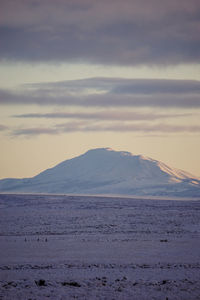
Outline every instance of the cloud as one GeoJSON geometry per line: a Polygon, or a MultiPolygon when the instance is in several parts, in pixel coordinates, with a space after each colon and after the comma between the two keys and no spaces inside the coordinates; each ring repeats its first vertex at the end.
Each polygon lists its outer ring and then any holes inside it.
{"type": "Polygon", "coordinates": [[[152,125],[146,122],[134,124],[135,123],[121,123],[117,122],[112,124],[113,123],[103,124],[104,123],[97,124],[93,124],[74,122],[69,123],[57,124],[51,128],[43,127],[39,127],[23,128],[12,131],[12,136],[30,136],[47,135],[45,134],[51,135],[55,135],[67,133],[84,132],[115,132],[119,133],[132,132],[136,132],[150,134],[154,133],[163,134],[167,134],[165,133],[172,134],[182,133],[199,134],[200,132],[200,126],[196,125],[176,125],[166,124],[160,123],[152,125]]]}
{"type": "Polygon", "coordinates": [[[186,132],[191,133],[200,133],[200,126],[196,125],[196,126],[174,125],[165,124],[161,123],[153,125],[149,125],[149,123],[130,124],[116,123],[114,124],[107,124],[93,125],[79,126],[75,127],[75,125],[72,131],[68,126],[68,124],[60,126],[61,128],[61,132],[78,131],[83,131],[89,132],[87,131],[96,132],[107,132],[105,131],[112,132],[137,132],[152,133],[156,132],[161,133],[182,133],[186,132]]]}
{"type": "Polygon", "coordinates": [[[13,136],[30,136],[47,135],[53,135],[61,133],[55,128],[46,128],[34,127],[32,128],[24,128],[13,130],[11,134],[13,136]]]}
{"type": "Polygon", "coordinates": [[[185,63],[199,63],[200,53],[200,39],[199,35],[200,25],[200,2],[196,0],[170,0],[166,1],[154,0],[123,0],[116,0],[114,4],[112,0],[102,0],[101,2],[92,0],[71,0],[67,1],[61,0],[28,1],[20,0],[1,0],[0,35],[1,40],[0,59],[37,62],[61,61],[98,63],[108,65],[128,65],[147,64],[166,65],[185,63]]]}
{"type": "Polygon", "coordinates": [[[24,87],[37,90],[51,91],[55,91],[56,95],[60,91],[66,90],[70,93],[81,93],[95,90],[99,92],[108,92],[118,94],[161,94],[196,93],[200,93],[200,81],[194,80],[157,79],[134,79],[97,77],[98,78],[89,78],[77,80],[71,80],[54,82],[29,84],[24,85],[24,87]]]}
{"type": "Polygon", "coordinates": [[[165,107],[194,108],[200,108],[200,81],[182,80],[173,80],[155,79],[151,80],[145,79],[131,79],[109,78],[91,78],[91,79],[63,81],[62,82],[26,85],[20,90],[0,90],[0,104],[8,105],[11,104],[24,104],[29,105],[31,104],[61,106],[100,107],[165,107]]]}
{"type": "Polygon", "coordinates": [[[36,127],[32,126],[27,128],[24,125],[19,128],[12,131],[12,136],[23,136],[52,135],[58,135],[67,133],[88,132],[113,132],[124,133],[128,132],[150,134],[164,134],[185,133],[196,134],[200,133],[200,126],[196,125],[185,125],[180,118],[188,118],[195,116],[195,112],[189,113],[177,113],[173,111],[164,112],[152,111],[152,110],[148,113],[144,113],[136,111],[116,109],[114,110],[97,110],[89,111],[63,112],[41,113],[28,113],[11,116],[20,119],[31,119],[32,124],[38,124],[38,119],[45,119],[45,125],[41,125],[36,127]],[[61,123],[55,123],[55,120],[64,120],[67,122],[61,123]],[[181,122],[177,123],[178,119],[181,122]],[[49,126],[45,127],[47,123],[49,126]]]}
{"type": "Polygon", "coordinates": [[[191,114],[187,113],[178,114],[176,113],[154,113],[152,112],[148,113],[144,113],[125,111],[120,111],[117,110],[113,111],[96,111],[85,113],[87,112],[78,112],[70,113],[66,112],[46,113],[28,113],[19,115],[15,115],[12,117],[21,118],[34,118],[38,119],[42,118],[47,119],[72,119],[95,120],[106,121],[104,120],[111,121],[130,121],[147,120],[152,121],[161,119],[176,118],[191,116],[191,114]]]}
{"type": "Polygon", "coordinates": [[[8,129],[8,127],[1,124],[0,125],[0,131],[3,131],[8,129]]]}

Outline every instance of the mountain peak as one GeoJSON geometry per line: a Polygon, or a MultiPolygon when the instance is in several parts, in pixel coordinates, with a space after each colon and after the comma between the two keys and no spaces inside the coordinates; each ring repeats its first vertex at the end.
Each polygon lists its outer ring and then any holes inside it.
{"type": "Polygon", "coordinates": [[[129,156],[133,156],[134,155],[130,152],[124,151],[118,151],[111,149],[113,148],[106,147],[104,148],[96,148],[88,150],[85,154],[87,155],[90,154],[106,154],[104,155],[109,154],[115,154],[125,156],[125,155],[129,156]]]}
{"type": "Polygon", "coordinates": [[[108,147],[104,147],[106,148],[96,148],[88,150],[85,154],[90,153],[88,154],[93,153],[103,153],[104,152],[105,153],[110,151],[114,151],[114,150],[108,147]]]}

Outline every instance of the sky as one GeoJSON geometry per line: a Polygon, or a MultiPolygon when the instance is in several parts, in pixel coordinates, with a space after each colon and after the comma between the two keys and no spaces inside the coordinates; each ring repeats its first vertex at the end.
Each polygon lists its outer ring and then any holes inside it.
{"type": "Polygon", "coordinates": [[[200,17],[200,0],[170,0],[166,1],[154,0],[42,0],[0,0],[0,178],[15,178],[31,177],[46,169],[54,166],[62,161],[79,155],[90,149],[101,147],[109,147],[119,151],[129,151],[136,155],[140,154],[162,161],[172,167],[179,168],[200,177],[200,17]]]}

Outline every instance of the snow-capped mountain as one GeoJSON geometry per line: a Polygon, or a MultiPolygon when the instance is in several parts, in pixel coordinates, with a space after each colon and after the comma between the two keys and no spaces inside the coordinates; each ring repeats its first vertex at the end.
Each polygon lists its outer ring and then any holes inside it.
{"type": "Polygon", "coordinates": [[[200,179],[186,172],[171,168],[159,161],[144,157],[140,155],[133,155],[129,152],[125,152],[115,151],[109,148],[92,149],[82,155],[63,162],[50,169],[46,170],[34,177],[22,179],[6,179],[0,180],[0,192],[40,193],[57,193],[80,194],[112,194],[150,196],[161,196],[196,197],[200,197],[200,179]]]}

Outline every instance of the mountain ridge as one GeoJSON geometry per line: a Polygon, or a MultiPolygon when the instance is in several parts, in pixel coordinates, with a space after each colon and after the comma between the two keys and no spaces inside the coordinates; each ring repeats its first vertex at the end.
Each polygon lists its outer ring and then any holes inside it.
{"type": "Polygon", "coordinates": [[[143,196],[155,196],[200,197],[200,178],[189,173],[178,169],[172,168],[157,160],[141,155],[135,155],[126,151],[115,151],[110,148],[97,148],[92,149],[81,155],[64,161],[51,168],[47,169],[33,177],[21,179],[4,179],[0,180],[0,192],[45,193],[58,193],[81,194],[111,194],[143,196]]]}

